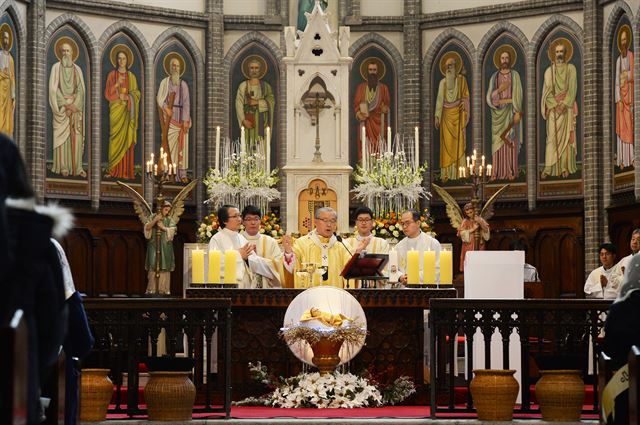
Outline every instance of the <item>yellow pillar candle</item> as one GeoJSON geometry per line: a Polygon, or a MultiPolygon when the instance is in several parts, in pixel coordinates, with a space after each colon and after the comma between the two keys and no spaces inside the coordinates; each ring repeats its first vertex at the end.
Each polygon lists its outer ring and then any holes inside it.
{"type": "Polygon", "coordinates": [[[238,252],[235,250],[231,249],[225,251],[224,258],[224,284],[237,284],[236,272],[237,266],[236,264],[238,252]]]}
{"type": "Polygon", "coordinates": [[[435,251],[428,250],[424,252],[423,257],[423,284],[436,284],[436,262],[435,251]]]}
{"type": "Polygon", "coordinates": [[[199,249],[191,250],[192,283],[197,284],[204,284],[204,251],[199,249]]]}
{"type": "Polygon", "coordinates": [[[440,252],[440,283],[448,285],[452,284],[452,252],[444,250],[440,252]]]}
{"type": "Polygon", "coordinates": [[[420,265],[419,256],[419,252],[415,250],[407,251],[407,284],[419,284],[419,269],[420,265]]]}
{"type": "Polygon", "coordinates": [[[221,251],[217,250],[210,250],[208,253],[208,283],[221,283],[221,251]]]}

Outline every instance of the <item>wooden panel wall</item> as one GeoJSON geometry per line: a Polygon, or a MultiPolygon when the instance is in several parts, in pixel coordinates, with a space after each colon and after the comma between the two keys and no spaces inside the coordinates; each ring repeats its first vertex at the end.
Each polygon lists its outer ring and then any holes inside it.
{"type": "MultiPolygon", "coordinates": [[[[536,267],[541,278],[545,283],[544,296],[551,298],[583,298],[584,272],[583,210],[578,206],[569,204],[548,206],[532,212],[515,208],[498,210],[490,222],[492,233],[488,246],[489,250],[508,250],[512,240],[517,239],[521,240],[527,248],[526,262],[536,267]]],[[[453,244],[455,253],[460,253],[461,243],[449,222],[442,207],[435,206],[432,211],[436,219],[435,230],[440,241],[453,244]]],[[[459,255],[454,255],[454,273],[458,273],[460,261],[459,255]]]]}
{"type": "MultiPolygon", "coordinates": [[[[143,295],[146,288],[146,272],[144,268],[146,255],[146,242],[142,230],[142,225],[132,211],[109,213],[95,213],[75,212],[76,222],[74,229],[68,234],[62,242],[70,263],[76,289],[93,297],[103,295],[143,295]]],[[[178,226],[178,232],[174,239],[176,266],[171,278],[171,294],[182,295],[183,247],[184,243],[195,242],[195,218],[187,216],[182,218],[178,226]]]]}
{"type": "Polygon", "coordinates": [[[629,244],[632,231],[637,228],[640,228],[640,203],[627,203],[629,204],[609,208],[609,233],[612,243],[618,248],[618,257],[621,258],[631,253],[629,244]]]}

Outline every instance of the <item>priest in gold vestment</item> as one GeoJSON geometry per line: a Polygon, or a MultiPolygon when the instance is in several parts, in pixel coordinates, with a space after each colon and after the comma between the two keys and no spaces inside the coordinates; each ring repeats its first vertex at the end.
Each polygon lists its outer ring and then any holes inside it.
{"type": "MultiPolygon", "coordinates": [[[[345,281],[340,275],[344,267],[351,258],[350,254],[342,243],[338,242],[335,233],[337,226],[337,214],[334,209],[327,207],[317,209],[314,216],[316,226],[314,230],[292,243],[291,236],[287,235],[283,238],[284,258],[284,266],[289,273],[293,273],[296,288],[302,286],[302,277],[295,272],[304,270],[303,263],[313,263],[318,268],[324,269],[321,281],[322,285],[336,286],[342,289],[345,285],[345,281]]],[[[352,254],[360,253],[366,244],[362,241],[352,254]]]]}

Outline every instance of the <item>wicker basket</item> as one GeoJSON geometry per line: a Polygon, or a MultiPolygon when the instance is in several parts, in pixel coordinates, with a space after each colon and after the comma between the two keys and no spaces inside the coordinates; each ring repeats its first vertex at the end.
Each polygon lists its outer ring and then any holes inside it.
{"type": "Polygon", "coordinates": [[[83,369],[81,373],[80,386],[80,422],[93,422],[106,420],[107,411],[113,392],[113,385],[108,376],[110,369],[83,369]]]}
{"type": "Polygon", "coordinates": [[[543,421],[568,422],[579,422],[585,397],[585,392],[584,383],[581,377],[582,370],[540,370],[541,377],[536,384],[536,398],[540,406],[543,421]]]}
{"type": "Polygon", "coordinates": [[[179,372],[151,371],[150,378],[144,390],[144,396],[147,403],[149,420],[162,421],[186,421],[192,419],[192,412],[195,399],[196,391],[195,387],[189,378],[189,372],[179,372]]]}
{"type": "Polygon", "coordinates": [[[473,371],[475,375],[470,384],[470,389],[479,420],[488,421],[511,421],[513,416],[513,411],[519,389],[519,385],[514,376],[515,370],[503,370],[482,369],[473,371]]]}

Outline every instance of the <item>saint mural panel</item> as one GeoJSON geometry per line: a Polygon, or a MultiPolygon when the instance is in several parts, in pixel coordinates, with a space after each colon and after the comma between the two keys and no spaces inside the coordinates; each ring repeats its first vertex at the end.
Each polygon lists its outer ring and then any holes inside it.
{"type": "Polygon", "coordinates": [[[611,41],[612,63],[612,97],[613,101],[611,107],[613,144],[612,148],[614,164],[614,174],[613,185],[614,191],[620,191],[626,189],[633,189],[634,183],[634,115],[633,111],[634,99],[634,60],[632,27],[628,17],[624,14],[619,21],[611,41]]]}
{"type": "Polygon", "coordinates": [[[468,54],[462,46],[455,42],[449,42],[436,57],[432,70],[432,98],[434,102],[432,106],[432,161],[434,173],[434,181],[441,185],[450,186],[459,186],[465,183],[461,179],[459,167],[466,166],[466,156],[472,155],[473,147],[471,135],[471,129],[472,125],[471,114],[472,69],[468,54]]]}
{"type": "Polygon", "coordinates": [[[543,198],[556,197],[581,196],[583,192],[582,175],[582,151],[583,147],[582,116],[582,58],[580,46],[572,34],[562,28],[552,32],[542,44],[537,57],[537,90],[539,102],[538,121],[539,197],[543,198]]]}
{"type": "Polygon", "coordinates": [[[277,164],[276,160],[278,133],[276,106],[278,95],[278,77],[279,73],[274,60],[270,53],[257,44],[250,44],[235,59],[231,68],[231,78],[230,102],[233,106],[230,110],[230,132],[232,140],[240,140],[241,128],[244,128],[245,140],[249,149],[257,143],[270,143],[270,163],[274,168],[277,164]],[[270,129],[271,133],[267,134],[266,128],[270,129]],[[270,140],[266,141],[269,135],[270,140]]]}
{"type": "Polygon", "coordinates": [[[47,192],[67,194],[71,196],[88,196],[88,171],[90,167],[89,155],[90,149],[88,141],[90,118],[87,113],[89,84],[85,79],[89,74],[89,60],[85,45],[76,31],[70,27],[63,27],[51,37],[47,51],[47,67],[48,71],[47,90],[48,107],[47,112],[47,160],[46,164],[47,192]]]}
{"type": "Polygon", "coordinates": [[[174,164],[176,171],[175,182],[181,184],[189,183],[194,177],[195,144],[192,138],[195,124],[192,120],[195,116],[193,109],[195,100],[195,92],[194,81],[195,71],[191,56],[185,48],[175,40],[162,47],[156,58],[155,68],[156,94],[156,118],[155,122],[156,138],[154,151],[157,159],[161,146],[168,155],[168,162],[174,164]]]}
{"type": "Polygon", "coordinates": [[[350,146],[351,165],[354,166],[360,162],[362,155],[362,127],[364,127],[368,154],[381,154],[389,147],[388,134],[388,128],[391,128],[393,139],[397,131],[397,81],[395,69],[391,60],[383,50],[376,46],[367,46],[355,56],[350,77],[351,121],[350,139],[357,142],[350,146]]]}
{"type": "Polygon", "coordinates": [[[15,36],[16,32],[13,22],[8,14],[4,13],[0,19],[0,39],[1,43],[0,58],[0,132],[4,133],[14,139],[15,119],[15,115],[17,82],[16,71],[17,52],[18,50],[15,36]]]}
{"type": "Polygon", "coordinates": [[[135,44],[125,34],[118,34],[107,43],[102,60],[103,99],[102,104],[102,144],[101,148],[102,158],[101,170],[102,174],[102,195],[107,196],[125,197],[124,193],[114,184],[118,179],[140,185],[142,180],[143,132],[141,122],[143,107],[142,103],[143,69],[140,53],[135,44]]]}
{"type": "Polygon", "coordinates": [[[524,52],[520,44],[509,35],[502,35],[496,39],[487,52],[483,64],[483,78],[484,110],[483,122],[484,140],[483,153],[486,157],[487,163],[492,163],[492,174],[488,188],[489,193],[507,182],[511,185],[506,197],[526,198],[526,147],[525,128],[526,84],[525,79],[526,69],[524,52]]]}

